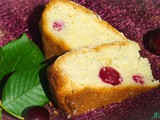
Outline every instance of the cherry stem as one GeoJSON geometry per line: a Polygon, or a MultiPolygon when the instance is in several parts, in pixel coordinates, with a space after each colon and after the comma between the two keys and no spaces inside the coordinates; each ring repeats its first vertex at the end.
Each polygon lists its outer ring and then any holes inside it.
{"type": "MultiPolygon", "coordinates": [[[[2,102],[0,101],[0,107],[2,107],[0,108],[0,112],[2,111],[2,109],[4,109],[5,111],[11,115],[21,120],[24,120],[24,117],[19,116],[7,110],[2,104],[2,102]],[[1,109],[1,108],[3,108],[1,109]]],[[[2,116],[0,115],[0,117],[2,116]]],[[[0,113],[0,114],[2,114],[0,113]]]]}

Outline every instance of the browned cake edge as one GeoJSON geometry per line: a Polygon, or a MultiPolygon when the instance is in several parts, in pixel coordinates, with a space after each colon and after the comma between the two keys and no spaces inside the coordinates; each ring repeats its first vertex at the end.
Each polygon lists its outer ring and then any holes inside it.
{"type": "MultiPolygon", "coordinates": [[[[60,88],[64,85],[60,86],[56,85],[57,83],[53,81],[58,81],[58,79],[56,79],[51,75],[56,73],[50,73],[49,77],[50,79],[51,90],[54,95],[56,98],[57,99],[59,108],[63,110],[68,115],[79,115],[86,112],[94,109],[97,108],[111,104],[111,103],[120,102],[127,99],[131,98],[146,92],[154,88],[158,87],[158,85],[148,86],[141,86],[141,87],[137,85],[133,86],[114,87],[108,88],[86,88],[88,87],[78,90],[76,90],[68,91],[69,87],[68,89],[66,85],[63,89],[60,88]]],[[[67,81],[67,78],[65,77],[66,78],[65,80],[67,81]]]]}

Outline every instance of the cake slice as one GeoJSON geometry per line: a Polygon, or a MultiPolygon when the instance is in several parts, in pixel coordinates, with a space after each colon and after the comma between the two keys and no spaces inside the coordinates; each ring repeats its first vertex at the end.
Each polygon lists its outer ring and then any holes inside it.
{"type": "Polygon", "coordinates": [[[140,49],[138,44],[134,42],[130,41],[124,41],[116,42],[100,45],[94,48],[85,48],[78,50],[74,50],[66,53],[58,58],[53,65],[49,67],[48,72],[49,81],[51,86],[51,89],[56,97],[58,102],[59,107],[65,111],[69,115],[78,115],[86,112],[112,103],[119,102],[126,99],[131,98],[159,86],[159,81],[154,80],[150,66],[149,61],[145,58],[140,57],[139,51],[140,49]]]}
{"type": "Polygon", "coordinates": [[[69,0],[51,0],[46,6],[46,7],[42,15],[40,25],[42,36],[44,48],[44,50],[46,58],[50,58],[56,55],[59,55],[65,52],[70,50],[89,46],[90,47],[94,47],[101,44],[106,43],[110,43],[114,41],[123,41],[127,40],[124,35],[117,30],[108,23],[105,21],[101,20],[99,16],[92,11],[84,7],[69,0]]]}

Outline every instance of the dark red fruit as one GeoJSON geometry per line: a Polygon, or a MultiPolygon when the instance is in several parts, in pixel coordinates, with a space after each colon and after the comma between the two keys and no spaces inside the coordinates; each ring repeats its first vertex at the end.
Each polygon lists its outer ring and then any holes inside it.
{"type": "Polygon", "coordinates": [[[62,30],[64,26],[64,22],[60,21],[55,21],[53,24],[53,26],[54,30],[59,31],[61,31],[62,30]]]}
{"type": "Polygon", "coordinates": [[[22,114],[22,116],[23,116],[25,120],[49,120],[49,118],[50,116],[48,111],[46,111],[48,110],[43,107],[39,106],[31,106],[33,107],[29,107],[24,110],[22,114]]]}
{"type": "Polygon", "coordinates": [[[150,46],[153,51],[157,54],[160,54],[160,29],[158,29],[154,31],[153,32],[151,35],[150,46]]]}
{"type": "Polygon", "coordinates": [[[114,69],[115,68],[108,67],[105,67],[101,68],[99,72],[99,76],[103,82],[110,84],[112,84],[114,86],[120,84],[122,82],[122,78],[119,73],[119,72],[114,69]]]}
{"type": "Polygon", "coordinates": [[[143,77],[139,75],[135,75],[132,77],[135,82],[142,85],[144,84],[143,77]]]}

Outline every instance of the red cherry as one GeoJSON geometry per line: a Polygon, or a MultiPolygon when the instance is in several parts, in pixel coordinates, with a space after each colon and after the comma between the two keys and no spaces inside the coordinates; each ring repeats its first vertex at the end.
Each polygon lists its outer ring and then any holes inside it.
{"type": "Polygon", "coordinates": [[[64,26],[64,22],[62,21],[55,21],[53,24],[53,26],[54,30],[59,31],[61,31],[62,30],[64,26]]]}
{"type": "Polygon", "coordinates": [[[157,54],[160,54],[160,29],[157,29],[154,31],[153,32],[151,35],[150,46],[153,51],[157,54]]]}
{"type": "Polygon", "coordinates": [[[112,84],[114,86],[120,84],[122,81],[122,79],[118,71],[117,72],[114,68],[108,67],[104,67],[102,68],[101,68],[99,72],[99,76],[103,82],[110,84],[112,84]]]}
{"type": "Polygon", "coordinates": [[[49,116],[50,118],[49,113],[50,112],[46,111],[48,110],[43,107],[39,106],[32,106],[27,108],[23,111],[22,116],[23,116],[25,120],[49,120],[49,116]]]}
{"type": "Polygon", "coordinates": [[[136,83],[143,85],[144,84],[143,77],[139,75],[133,75],[132,78],[136,83]]]}

